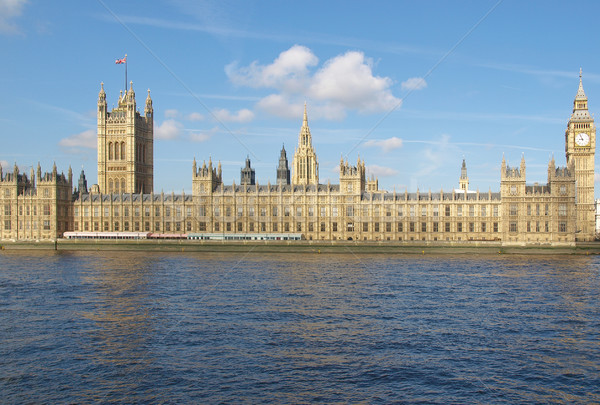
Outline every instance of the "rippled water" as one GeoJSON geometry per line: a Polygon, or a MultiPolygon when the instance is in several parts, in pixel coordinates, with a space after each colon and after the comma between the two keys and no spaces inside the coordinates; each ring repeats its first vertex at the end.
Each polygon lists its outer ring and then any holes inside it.
{"type": "Polygon", "coordinates": [[[299,255],[117,253],[26,253],[0,253],[0,403],[186,403],[379,403],[402,402],[445,403],[600,403],[600,257],[436,256],[299,255]]]}

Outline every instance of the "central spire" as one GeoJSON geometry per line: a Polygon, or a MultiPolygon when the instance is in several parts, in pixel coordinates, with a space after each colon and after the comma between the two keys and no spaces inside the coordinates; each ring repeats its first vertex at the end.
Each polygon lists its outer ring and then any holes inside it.
{"type": "Polygon", "coordinates": [[[292,167],[292,183],[305,185],[312,184],[318,184],[318,163],[316,155],[312,145],[312,138],[308,124],[307,113],[307,107],[305,101],[303,119],[303,123],[299,135],[298,146],[295,152],[292,167]]]}

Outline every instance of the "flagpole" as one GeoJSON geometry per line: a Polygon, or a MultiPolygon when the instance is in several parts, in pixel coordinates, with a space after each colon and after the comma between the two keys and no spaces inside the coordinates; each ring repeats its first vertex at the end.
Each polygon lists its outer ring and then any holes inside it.
{"type": "Polygon", "coordinates": [[[127,84],[127,54],[125,54],[125,94],[127,94],[127,89],[128,91],[127,84]]]}

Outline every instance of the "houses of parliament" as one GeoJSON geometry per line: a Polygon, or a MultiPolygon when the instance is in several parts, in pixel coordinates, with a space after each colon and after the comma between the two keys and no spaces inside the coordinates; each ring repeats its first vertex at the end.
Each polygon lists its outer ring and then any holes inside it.
{"type": "Polygon", "coordinates": [[[148,90],[142,115],[137,108],[133,85],[119,95],[118,105],[109,112],[103,84],[98,95],[97,111],[98,181],[89,188],[83,170],[75,184],[70,167],[67,174],[59,173],[55,165],[45,173],[39,165],[28,173],[21,173],[16,163],[12,171],[0,172],[0,240],[53,240],[75,234],[102,237],[136,234],[208,239],[216,235],[229,236],[233,239],[286,239],[293,234],[298,239],[317,241],[393,241],[400,243],[446,244],[500,242],[504,245],[573,245],[579,241],[595,240],[594,181],[594,164],[596,144],[596,127],[590,113],[580,74],[579,84],[565,133],[566,166],[558,168],[553,157],[548,163],[546,184],[527,184],[525,157],[514,167],[502,158],[499,190],[484,192],[470,190],[465,160],[460,168],[459,187],[450,191],[429,192],[392,192],[379,189],[377,179],[367,179],[364,162],[359,158],[356,163],[339,160],[339,184],[320,184],[318,156],[313,146],[306,108],[290,167],[286,149],[282,148],[273,183],[258,184],[249,158],[241,170],[239,184],[223,184],[221,164],[210,161],[194,162],[191,168],[192,194],[155,193],[153,189],[153,104],[148,90]]]}

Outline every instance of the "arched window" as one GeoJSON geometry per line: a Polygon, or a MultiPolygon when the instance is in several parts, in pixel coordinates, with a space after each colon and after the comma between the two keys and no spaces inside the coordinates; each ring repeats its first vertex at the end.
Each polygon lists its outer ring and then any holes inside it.
{"type": "Polygon", "coordinates": [[[121,159],[124,160],[126,159],[125,146],[125,142],[121,142],[121,159]]]}
{"type": "Polygon", "coordinates": [[[121,193],[125,193],[126,189],[125,191],[125,179],[121,179],[121,193]]]}
{"type": "Polygon", "coordinates": [[[113,192],[113,180],[111,179],[109,179],[108,186],[108,190],[109,194],[112,194],[113,192]]]}
{"type": "Polygon", "coordinates": [[[108,159],[111,160],[113,159],[113,145],[111,141],[108,146],[108,159]]]}
{"type": "Polygon", "coordinates": [[[115,160],[119,160],[119,151],[120,153],[119,143],[117,142],[115,142],[114,147],[115,151],[114,152],[115,156],[115,160]]]}
{"type": "Polygon", "coordinates": [[[115,190],[115,194],[118,194],[119,192],[119,181],[117,180],[115,180],[114,185],[115,190]]]}

